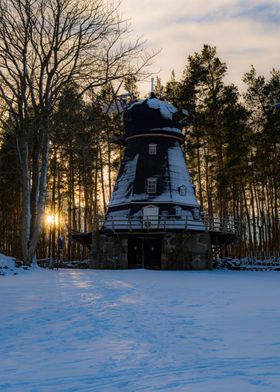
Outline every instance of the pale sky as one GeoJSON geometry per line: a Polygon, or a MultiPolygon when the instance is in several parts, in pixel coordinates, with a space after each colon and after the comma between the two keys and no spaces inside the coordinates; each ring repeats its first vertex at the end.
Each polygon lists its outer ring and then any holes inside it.
{"type": "MultiPolygon", "coordinates": [[[[272,68],[280,69],[280,0],[168,0],[122,0],[121,10],[124,17],[131,19],[131,23],[134,35],[143,35],[147,42],[146,46],[150,48],[161,49],[161,53],[156,57],[152,70],[165,82],[170,78],[171,70],[175,69],[176,77],[180,79],[188,56],[196,51],[199,52],[205,43],[217,47],[217,53],[221,60],[226,62],[228,67],[227,82],[237,84],[241,90],[245,88],[241,80],[243,74],[248,71],[252,63],[256,68],[258,73],[268,76],[272,68]]],[[[140,86],[142,93],[148,92],[151,85],[147,82],[140,86]]]]}

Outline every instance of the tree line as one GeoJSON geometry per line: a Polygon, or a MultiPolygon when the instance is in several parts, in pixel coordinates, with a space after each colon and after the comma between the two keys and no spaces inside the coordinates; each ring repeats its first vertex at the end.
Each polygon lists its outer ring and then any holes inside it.
{"type": "MultiPolygon", "coordinates": [[[[143,44],[138,41],[126,44],[124,38],[127,32],[127,25],[120,20],[116,9],[101,1],[86,2],[80,7],[75,0],[52,0],[31,2],[24,0],[4,0],[0,10],[0,92],[2,119],[0,163],[0,250],[21,258],[28,264],[36,257],[62,257],[69,259],[88,257],[88,250],[68,240],[69,232],[91,232],[96,215],[105,212],[122,157],[123,147],[113,142],[123,133],[121,91],[128,91],[130,98],[138,95],[137,82],[142,76],[155,53],[143,53],[143,44]],[[61,234],[67,239],[63,252],[57,249],[57,239],[61,234]]],[[[205,44],[201,51],[189,56],[182,77],[178,80],[173,72],[169,81],[164,85],[158,77],[155,85],[156,95],[188,110],[189,116],[184,130],[186,137],[185,149],[188,166],[196,188],[196,194],[202,208],[208,215],[235,219],[242,222],[242,239],[227,250],[232,256],[243,256],[257,252],[280,253],[279,235],[280,136],[280,112],[273,104],[280,98],[280,71],[272,70],[268,80],[257,73],[253,66],[244,76],[245,92],[241,95],[236,86],[224,83],[227,67],[217,56],[216,49],[205,44]]]]}
{"type": "MultiPolygon", "coordinates": [[[[16,149],[15,165],[19,172],[19,181],[16,188],[21,197],[19,206],[20,222],[15,226],[19,228],[21,255],[26,264],[30,264],[35,258],[44,225],[45,210],[48,187],[47,176],[52,168],[48,165],[59,158],[51,148],[56,125],[55,116],[63,99],[63,95],[70,85],[79,85],[78,95],[85,100],[96,90],[113,82],[134,74],[141,75],[142,70],[148,65],[155,54],[145,52],[142,42],[138,39],[133,42],[129,37],[129,26],[119,15],[117,6],[112,2],[104,0],[2,0],[0,6],[0,79],[1,121],[3,136],[14,142],[16,149]]],[[[8,231],[8,222],[4,230],[8,231]]],[[[2,241],[7,242],[4,235],[2,241]]],[[[3,217],[4,221],[9,218],[3,217]]]]}
{"type": "Polygon", "coordinates": [[[231,255],[240,257],[245,255],[260,254],[280,254],[280,111],[275,104],[280,98],[280,72],[273,68],[269,78],[259,75],[253,66],[243,77],[246,88],[244,94],[240,93],[235,85],[227,85],[224,80],[227,70],[227,65],[218,58],[215,48],[205,44],[200,53],[189,56],[182,79],[177,81],[174,74],[165,86],[161,86],[161,81],[157,79],[157,94],[189,110],[189,115],[186,130],[186,156],[202,209],[212,216],[235,219],[242,224],[242,239],[230,249],[231,255]]]}

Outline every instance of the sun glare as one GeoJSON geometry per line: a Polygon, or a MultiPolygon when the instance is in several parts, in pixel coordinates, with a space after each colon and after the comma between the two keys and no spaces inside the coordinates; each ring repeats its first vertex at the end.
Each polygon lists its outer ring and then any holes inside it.
{"type": "Polygon", "coordinates": [[[56,225],[54,226],[58,226],[59,222],[59,217],[57,213],[55,214],[47,213],[45,217],[45,221],[47,225],[51,226],[56,225]]]}

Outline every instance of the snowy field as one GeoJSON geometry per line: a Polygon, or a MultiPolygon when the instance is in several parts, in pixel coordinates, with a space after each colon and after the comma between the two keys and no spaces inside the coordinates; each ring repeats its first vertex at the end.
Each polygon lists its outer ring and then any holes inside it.
{"type": "Polygon", "coordinates": [[[113,392],[160,391],[221,392],[280,391],[280,272],[252,272],[216,271],[194,272],[133,270],[126,271],[61,270],[55,271],[38,269],[23,271],[17,275],[0,276],[1,311],[0,316],[0,391],[40,392],[87,391],[113,392]]]}

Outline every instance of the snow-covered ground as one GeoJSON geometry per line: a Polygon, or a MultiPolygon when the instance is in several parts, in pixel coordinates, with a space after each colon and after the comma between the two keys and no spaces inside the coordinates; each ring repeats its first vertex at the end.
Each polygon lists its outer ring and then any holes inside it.
{"type": "Polygon", "coordinates": [[[23,263],[19,261],[17,263],[15,258],[8,256],[5,255],[0,253],[0,276],[13,275],[17,275],[23,273],[30,270],[30,269],[34,270],[34,269],[38,268],[37,265],[32,265],[34,266],[30,267],[19,265],[23,263]]]}
{"type": "Polygon", "coordinates": [[[280,274],[276,272],[211,271],[194,272],[133,270],[127,271],[62,270],[42,270],[38,268],[18,275],[0,276],[0,296],[1,300],[0,323],[0,391],[41,392],[92,392],[180,391],[187,392],[223,392],[280,391],[280,274]]]}

